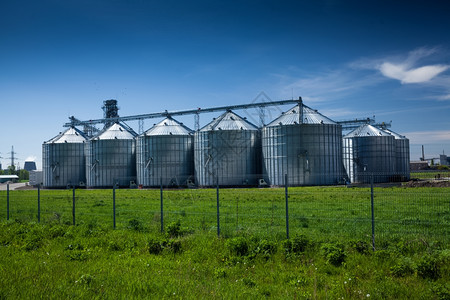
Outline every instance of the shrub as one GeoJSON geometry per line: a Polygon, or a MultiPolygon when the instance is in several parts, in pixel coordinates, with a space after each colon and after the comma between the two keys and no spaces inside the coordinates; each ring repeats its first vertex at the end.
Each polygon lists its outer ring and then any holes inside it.
{"type": "Polygon", "coordinates": [[[304,252],[309,243],[309,241],[308,237],[302,234],[295,236],[292,243],[292,250],[295,254],[296,253],[304,252]]]}
{"type": "Polygon", "coordinates": [[[158,254],[162,252],[163,248],[162,242],[158,240],[154,239],[152,239],[148,241],[147,246],[148,250],[150,254],[158,254]]]}
{"type": "Polygon", "coordinates": [[[180,253],[182,250],[182,244],[180,240],[175,240],[171,239],[169,240],[163,239],[159,240],[155,239],[150,239],[147,244],[147,248],[150,254],[159,254],[165,249],[173,253],[180,253]]]}
{"type": "Polygon", "coordinates": [[[177,222],[173,222],[168,224],[167,227],[167,234],[171,237],[177,237],[182,235],[181,225],[181,221],[179,219],[177,222]]]}
{"type": "Polygon", "coordinates": [[[437,283],[436,283],[432,285],[431,289],[432,293],[436,296],[436,299],[445,300],[446,300],[450,299],[450,285],[444,285],[437,283]]]}
{"type": "Polygon", "coordinates": [[[296,236],[291,240],[287,240],[283,241],[282,245],[284,250],[287,255],[292,254],[298,254],[304,252],[310,242],[308,237],[302,234],[296,236]]]}
{"type": "Polygon", "coordinates": [[[358,240],[351,240],[349,243],[351,248],[355,249],[358,253],[364,254],[369,252],[370,247],[368,243],[364,241],[358,240]]]}
{"type": "Polygon", "coordinates": [[[180,253],[182,249],[182,244],[180,240],[169,240],[166,246],[171,252],[176,253],[180,253]]]}
{"type": "Polygon", "coordinates": [[[124,248],[123,244],[118,243],[120,242],[114,241],[109,241],[107,246],[108,250],[113,251],[120,251],[124,249],[124,248]]]}
{"type": "Polygon", "coordinates": [[[129,229],[137,231],[143,231],[143,226],[142,222],[136,219],[131,219],[129,222],[128,229],[129,229]]]}
{"type": "Polygon", "coordinates": [[[238,256],[247,256],[249,253],[249,246],[247,240],[243,237],[237,237],[227,240],[226,245],[230,252],[238,256]]]}
{"type": "Polygon", "coordinates": [[[321,249],[327,262],[335,266],[339,266],[345,261],[346,255],[345,253],[342,245],[334,243],[327,243],[322,245],[321,249]]]}
{"type": "Polygon", "coordinates": [[[418,262],[417,267],[417,275],[423,278],[436,279],[440,277],[440,269],[439,262],[436,256],[432,256],[428,254],[427,254],[418,262]]]}
{"type": "Polygon", "coordinates": [[[404,258],[399,259],[397,263],[393,266],[390,269],[391,274],[394,276],[399,277],[403,277],[409,275],[414,274],[415,268],[415,267],[411,259],[407,257],[402,257],[404,258]]]}

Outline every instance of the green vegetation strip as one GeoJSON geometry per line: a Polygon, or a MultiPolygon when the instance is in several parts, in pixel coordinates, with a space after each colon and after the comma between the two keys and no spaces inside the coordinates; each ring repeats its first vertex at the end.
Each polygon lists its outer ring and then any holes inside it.
{"type": "MultiPolygon", "coordinates": [[[[371,194],[369,188],[323,187],[289,188],[289,227],[291,235],[306,234],[317,239],[336,240],[343,238],[356,238],[372,242],[371,194]]],[[[386,240],[401,238],[411,239],[418,238],[432,238],[448,245],[450,233],[450,188],[415,188],[393,187],[391,188],[374,188],[374,219],[376,243],[381,244],[386,240]]],[[[258,235],[280,239],[286,237],[286,218],[284,189],[220,189],[220,231],[222,236],[230,237],[244,233],[258,235]]],[[[196,232],[211,233],[217,232],[217,222],[216,191],[212,189],[198,189],[194,190],[163,190],[163,224],[180,221],[187,227],[196,232]]],[[[118,189],[116,193],[116,225],[119,230],[139,225],[143,229],[155,232],[160,231],[161,223],[160,190],[138,190],[118,189]]],[[[75,224],[80,225],[99,225],[112,228],[114,219],[113,210],[113,190],[84,190],[75,190],[75,224]]],[[[40,223],[56,223],[69,225],[73,223],[73,190],[41,190],[40,199],[40,223]]],[[[21,222],[36,222],[38,218],[37,191],[33,190],[10,191],[10,220],[17,220],[21,222]]],[[[6,192],[1,191],[0,196],[0,220],[7,220],[6,192]]]]}
{"type": "Polygon", "coordinates": [[[0,222],[0,299],[167,299],[262,299],[450,299],[450,250],[437,240],[419,238],[388,241],[374,253],[366,239],[342,238],[338,241],[329,241],[305,234],[297,234],[289,240],[242,232],[231,238],[218,238],[213,232],[195,231],[178,221],[167,223],[164,235],[147,227],[136,219],[130,220],[128,229],[113,230],[110,226],[92,223],[74,226],[59,223],[61,219],[56,218],[44,224],[24,223],[18,221],[0,222]]]}

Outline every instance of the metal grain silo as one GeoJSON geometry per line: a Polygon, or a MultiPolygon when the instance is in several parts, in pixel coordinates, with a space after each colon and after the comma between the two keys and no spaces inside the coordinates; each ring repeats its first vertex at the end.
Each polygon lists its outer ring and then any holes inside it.
{"type": "Polygon", "coordinates": [[[181,185],[185,186],[194,181],[194,140],[193,131],[170,117],[168,117],[151,128],[137,138],[136,147],[137,173],[137,178],[138,184],[145,186],[160,186],[161,182],[165,186],[177,186],[181,185]]]}
{"type": "Polygon", "coordinates": [[[43,186],[47,188],[65,188],[69,186],[78,186],[82,185],[86,182],[85,165],[85,159],[84,148],[87,138],[81,131],[74,127],[72,127],[50,140],[43,143],[43,186]]]}
{"type": "Polygon", "coordinates": [[[395,161],[396,159],[395,168],[395,173],[394,175],[396,180],[403,181],[410,179],[410,151],[409,140],[404,136],[392,131],[388,129],[383,130],[395,137],[395,161]]]}
{"type": "Polygon", "coordinates": [[[196,181],[199,186],[212,186],[218,184],[222,186],[232,186],[257,185],[257,176],[260,172],[260,133],[257,127],[238,115],[231,111],[228,111],[207,125],[199,131],[195,133],[194,138],[195,144],[194,148],[196,181]]]}
{"type": "Polygon", "coordinates": [[[299,104],[283,114],[262,129],[262,141],[263,169],[268,184],[278,186],[285,184],[285,173],[288,177],[288,184],[296,186],[307,185],[329,185],[343,182],[342,149],[342,126],[305,105],[300,100],[299,104]]]}
{"type": "Polygon", "coordinates": [[[122,186],[129,186],[135,184],[136,180],[136,166],[135,143],[136,133],[126,126],[119,123],[115,123],[95,137],[89,140],[86,144],[85,150],[86,156],[86,174],[88,187],[111,187],[115,184],[122,186]]]}
{"type": "Polygon", "coordinates": [[[373,173],[374,182],[389,182],[394,174],[395,166],[395,144],[394,137],[383,130],[368,124],[364,124],[344,136],[343,141],[343,160],[346,171],[351,183],[366,183],[370,182],[373,173]]]}

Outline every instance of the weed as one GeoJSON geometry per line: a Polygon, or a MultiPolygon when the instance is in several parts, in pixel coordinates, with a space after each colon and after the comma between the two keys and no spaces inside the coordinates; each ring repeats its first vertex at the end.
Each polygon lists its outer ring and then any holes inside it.
{"type": "Polygon", "coordinates": [[[396,277],[403,277],[414,274],[415,270],[415,266],[412,260],[408,257],[403,257],[399,259],[398,259],[397,263],[393,266],[390,269],[391,274],[396,277]]]}
{"type": "Polygon", "coordinates": [[[301,234],[295,236],[292,240],[287,240],[283,241],[282,245],[286,255],[289,255],[294,254],[294,255],[302,253],[306,250],[307,247],[310,242],[309,238],[305,235],[301,234]]]}
{"type": "Polygon", "coordinates": [[[322,245],[321,249],[325,258],[327,262],[335,266],[340,266],[344,262],[346,258],[346,254],[345,253],[342,245],[337,243],[326,243],[322,245]]]}
{"type": "Polygon", "coordinates": [[[216,278],[223,278],[227,277],[227,275],[226,271],[223,267],[219,267],[214,269],[214,274],[216,278]]]}
{"type": "Polygon", "coordinates": [[[89,285],[93,282],[94,278],[95,277],[89,274],[83,274],[75,283],[83,284],[88,285],[89,285]]]}
{"type": "Polygon", "coordinates": [[[243,237],[236,237],[230,239],[226,241],[226,246],[232,254],[239,256],[247,256],[249,253],[249,246],[247,240],[243,237]]]}
{"type": "Polygon", "coordinates": [[[248,287],[252,288],[256,286],[256,282],[250,278],[244,277],[246,278],[243,278],[242,282],[248,287]]]}
{"type": "Polygon", "coordinates": [[[144,227],[141,221],[137,219],[131,219],[128,223],[128,228],[132,230],[140,232],[143,231],[144,227]]]}
{"type": "Polygon", "coordinates": [[[436,296],[436,299],[442,300],[446,300],[450,299],[450,284],[444,284],[434,283],[431,288],[431,292],[436,296]]]}
{"type": "Polygon", "coordinates": [[[439,261],[436,255],[432,255],[426,254],[420,260],[417,264],[417,275],[423,278],[436,279],[440,277],[440,266],[439,261]]]}
{"type": "Polygon", "coordinates": [[[159,254],[162,252],[163,248],[162,244],[164,244],[160,241],[155,239],[150,239],[147,243],[147,248],[150,254],[159,254]]]}
{"type": "Polygon", "coordinates": [[[253,252],[263,255],[263,257],[267,258],[269,257],[277,251],[277,246],[275,242],[266,240],[267,239],[263,239],[262,241],[261,239],[257,245],[257,246],[253,252]]]}
{"type": "Polygon", "coordinates": [[[171,237],[177,237],[182,235],[181,225],[181,221],[179,219],[178,221],[170,223],[167,226],[167,234],[171,237]]]}
{"type": "Polygon", "coordinates": [[[365,254],[369,252],[370,247],[368,243],[364,241],[360,240],[351,240],[349,243],[351,248],[355,249],[358,253],[365,254]]]}

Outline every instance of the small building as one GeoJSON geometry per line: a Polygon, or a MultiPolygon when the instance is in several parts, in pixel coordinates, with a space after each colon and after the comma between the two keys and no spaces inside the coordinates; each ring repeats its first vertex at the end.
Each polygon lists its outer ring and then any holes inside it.
{"type": "Polygon", "coordinates": [[[443,154],[441,154],[440,157],[440,165],[442,165],[449,166],[450,164],[450,159],[447,155],[443,154]]]}
{"type": "Polygon", "coordinates": [[[36,166],[36,162],[32,161],[25,161],[24,165],[24,169],[27,171],[33,171],[37,169],[36,166]]]}
{"type": "Polygon", "coordinates": [[[9,181],[14,182],[15,182],[20,178],[16,175],[0,175],[0,183],[4,183],[9,181]]]}

